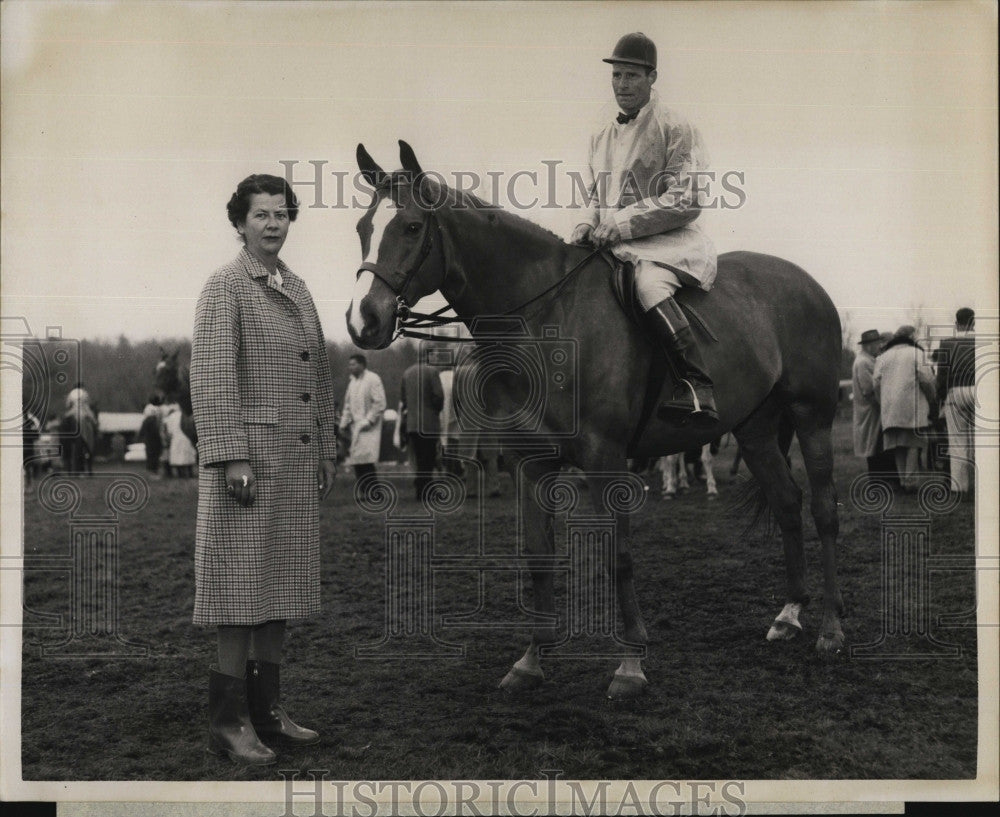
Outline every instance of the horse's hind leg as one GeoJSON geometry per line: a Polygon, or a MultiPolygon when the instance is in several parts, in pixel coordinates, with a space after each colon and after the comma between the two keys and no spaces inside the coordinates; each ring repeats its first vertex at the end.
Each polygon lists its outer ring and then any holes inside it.
{"type": "Polygon", "coordinates": [[[824,580],[823,617],[816,650],[826,653],[838,653],[844,646],[844,637],[840,621],[843,610],[843,601],[836,577],[836,543],[839,527],[835,486],[833,480],[833,458],[831,432],[833,409],[826,413],[827,417],[810,405],[795,402],[792,407],[792,416],[811,487],[811,510],[821,542],[824,580]]]}
{"type": "Polygon", "coordinates": [[[780,530],[785,555],[787,588],[786,603],[770,627],[767,637],[769,641],[793,639],[801,632],[799,614],[809,601],[806,584],[801,512],[802,492],[793,480],[787,461],[787,452],[779,442],[780,408],[772,398],[763,405],[741,425],[736,433],[743,459],[763,494],[780,530]]]}
{"type": "Polygon", "coordinates": [[[711,444],[706,443],[702,448],[701,459],[706,478],[706,482],[707,496],[709,500],[715,500],[718,496],[718,491],[713,469],[713,455],[711,449],[711,444]]]}

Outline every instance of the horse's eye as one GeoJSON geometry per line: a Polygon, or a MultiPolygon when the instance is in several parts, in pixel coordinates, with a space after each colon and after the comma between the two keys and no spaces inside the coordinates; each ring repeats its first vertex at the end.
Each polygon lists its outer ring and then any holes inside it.
{"type": "Polygon", "coordinates": [[[407,233],[411,234],[415,234],[419,232],[421,228],[422,224],[418,221],[409,223],[406,228],[407,233]]]}

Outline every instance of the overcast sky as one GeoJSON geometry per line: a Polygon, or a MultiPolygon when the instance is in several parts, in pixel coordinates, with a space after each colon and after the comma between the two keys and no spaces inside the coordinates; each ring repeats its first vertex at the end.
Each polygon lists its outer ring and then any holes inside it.
{"type": "MultiPolygon", "coordinates": [[[[2,315],[25,316],[36,335],[57,324],[68,338],[190,336],[196,298],[207,275],[239,250],[223,209],[237,182],[251,172],[284,173],[281,160],[296,161],[296,179],[311,180],[315,161],[324,169],[323,208],[303,209],[283,251],[283,259],[309,283],[328,337],[347,339],[344,316],[360,254],[354,226],[362,212],[337,204],[335,173],[355,173],[354,150],[360,140],[387,169],[398,166],[397,138],[411,143],[425,168],[445,173],[536,171],[543,200],[545,161],[556,162],[563,199],[567,172],[581,169],[591,124],[610,98],[610,66],[602,63],[620,34],[641,29],[660,47],[660,96],[700,126],[716,171],[744,173],[745,205],[706,213],[703,222],[720,250],[747,249],[778,254],[803,266],[825,286],[857,335],[865,328],[894,329],[922,305],[928,320],[947,321],[962,304],[997,314],[997,98],[996,5],[990,2],[884,3],[391,4],[306,3],[80,4],[3,2],[2,315]]],[[[576,219],[573,211],[535,209],[526,214],[567,237],[576,219]]],[[[313,189],[302,187],[303,204],[314,203],[313,189]]]]}

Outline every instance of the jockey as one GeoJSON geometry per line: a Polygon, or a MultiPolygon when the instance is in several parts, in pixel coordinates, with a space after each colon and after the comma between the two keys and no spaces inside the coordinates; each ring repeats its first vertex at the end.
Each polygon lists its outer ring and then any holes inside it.
{"type": "Polygon", "coordinates": [[[699,132],[677,113],[663,106],[652,86],[656,79],[656,46],[645,34],[633,33],[620,38],[611,57],[602,61],[612,64],[612,86],[620,114],[608,108],[590,142],[589,167],[591,175],[590,204],[585,221],[575,227],[571,242],[608,248],[618,259],[634,263],[637,298],[680,379],[670,400],[658,407],[660,418],[688,416],[699,425],[709,426],[718,420],[712,384],[686,317],[672,296],[682,284],[710,290],[716,275],[716,250],[696,222],[701,206],[697,173],[707,168],[707,153],[699,132]]]}

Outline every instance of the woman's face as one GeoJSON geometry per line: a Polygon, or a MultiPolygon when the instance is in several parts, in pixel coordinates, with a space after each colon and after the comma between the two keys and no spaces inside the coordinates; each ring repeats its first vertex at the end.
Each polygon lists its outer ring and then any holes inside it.
{"type": "Polygon", "coordinates": [[[246,220],[238,226],[238,231],[244,238],[248,249],[260,259],[276,259],[286,239],[290,222],[286,206],[285,196],[281,194],[256,193],[252,196],[246,220]]]}

